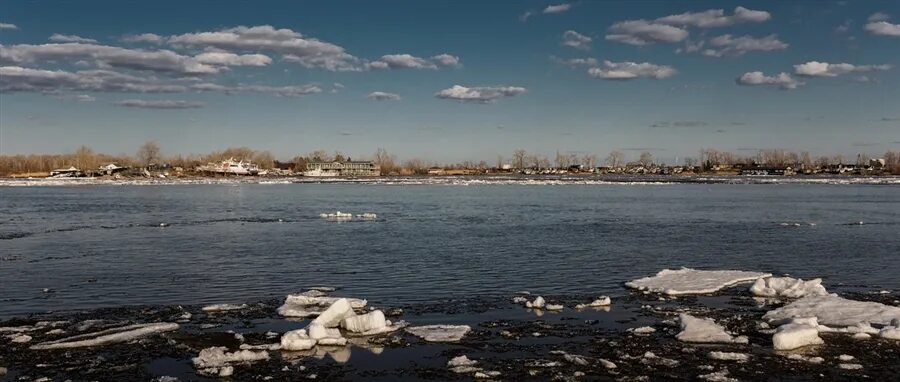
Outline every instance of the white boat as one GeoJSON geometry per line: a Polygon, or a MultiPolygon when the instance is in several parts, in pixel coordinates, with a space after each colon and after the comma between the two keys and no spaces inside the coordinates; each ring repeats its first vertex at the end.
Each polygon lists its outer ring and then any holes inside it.
{"type": "Polygon", "coordinates": [[[205,166],[202,166],[201,171],[231,175],[258,175],[260,171],[258,165],[242,161],[244,160],[235,161],[233,157],[220,163],[210,163],[205,166]]]}

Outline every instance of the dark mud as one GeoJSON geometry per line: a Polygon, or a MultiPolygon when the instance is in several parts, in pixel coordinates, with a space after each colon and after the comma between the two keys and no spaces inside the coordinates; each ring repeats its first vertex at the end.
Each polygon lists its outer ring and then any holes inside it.
{"type": "MultiPolygon", "coordinates": [[[[462,380],[475,378],[475,372],[455,373],[446,366],[449,359],[462,354],[475,361],[485,376],[498,372],[492,379],[517,381],[524,380],[698,380],[701,376],[753,380],[897,380],[900,375],[900,342],[876,338],[863,341],[839,334],[823,334],[825,345],[802,349],[794,354],[825,359],[819,364],[788,358],[789,353],[773,352],[770,334],[758,325],[763,314],[779,304],[764,305],[738,287],[714,295],[672,298],[636,293],[615,297],[609,309],[570,309],[574,305],[591,301],[595,296],[544,296],[549,302],[565,304],[566,309],[557,313],[529,310],[511,302],[511,296],[492,298],[450,299],[432,303],[390,307],[380,306],[394,320],[403,319],[414,325],[439,324],[469,324],[473,329],[461,342],[449,344],[429,343],[402,331],[376,337],[353,339],[348,347],[320,347],[307,352],[269,351],[270,359],[234,367],[234,375],[221,379],[257,381],[274,380],[462,380]],[[676,341],[678,312],[713,318],[733,333],[749,336],[749,344],[689,344],[676,341]],[[751,357],[745,362],[715,360],[708,357],[711,351],[744,353],[751,357]],[[839,368],[839,355],[851,355],[862,368],[856,371],[839,368]],[[647,325],[656,331],[643,336],[627,330],[647,325]]],[[[234,352],[241,344],[256,345],[278,343],[281,333],[306,326],[307,321],[280,318],[275,311],[281,300],[267,300],[249,303],[245,310],[205,313],[200,306],[124,307],[89,311],[42,314],[0,322],[0,327],[38,326],[26,333],[34,338],[27,344],[12,343],[0,332],[0,366],[8,369],[2,381],[35,380],[161,380],[171,376],[183,381],[220,379],[197,374],[190,360],[206,347],[223,346],[234,352]],[[97,347],[60,350],[28,350],[31,344],[128,324],[151,322],[179,322],[181,329],[125,343],[97,347]]],[[[898,305],[897,294],[847,291],[844,297],[898,305]]]]}

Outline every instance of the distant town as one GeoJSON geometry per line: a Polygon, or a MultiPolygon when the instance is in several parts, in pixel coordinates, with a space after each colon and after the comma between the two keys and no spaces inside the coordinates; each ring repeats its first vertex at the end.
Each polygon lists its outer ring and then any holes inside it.
{"type": "Polygon", "coordinates": [[[861,153],[854,158],[839,156],[813,156],[806,152],[797,153],[778,149],[758,150],[753,156],[741,156],[713,149],[700,149],[696,157],[685,157],[678,163],[668,164],[658,160],[649,152],[642,152],[636,160],[626,161],[626,154],[616,149],[602,159],[592,154],[581,155],[557,153],[554,158],[517,149],[507,157],[498,155],[495,163],[466,161],[452,164],[441,164],[418,159],[400,160],[381,147],[371,156],[357,160],[339,152],[330,153],[324,150],[319,150],[284,161],[276,159],[269,151],[257,151],[245,147],[228,149],[203,155],[163,156],[161,147],[154,142],[147,142],[139,148],[134,156],[98,154],[86,145],[69,154],[0,155],[0,177],[16,178],[139,177],[220,177],[225,176],[320,177],[437,176],[471,176],[487,174],[558,175],[659,175],[688,176],[692,175],[777,176],[829,175],[864,176],[900,175],[900,152],[889,151],[877,158],[861,153]]]}

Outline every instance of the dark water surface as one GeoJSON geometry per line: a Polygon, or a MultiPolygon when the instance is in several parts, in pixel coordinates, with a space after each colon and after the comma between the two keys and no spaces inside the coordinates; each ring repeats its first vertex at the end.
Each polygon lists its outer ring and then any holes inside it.
{"type": "Polygon", "coordinates": [[[384,304],[403,304],[477,295],[507,295],[520,290],[551,294],[622,294],[622,282],[673,267],[757,270],[806,278],[824,277],[826,286],[844,284],[900,290],[900,187],[891,185],[739,184],[597,185],[482,185],[240,184],[206,185],[45,187],[0,187],[0,318],[30,313],[140,304],[194,304],[249,301],[269,297],[280,297],[313,285],[340,286],[345,294],[384,304]],[[320,212],[378,213],[377,221],[334,222],[318,218],[320,212]]]}

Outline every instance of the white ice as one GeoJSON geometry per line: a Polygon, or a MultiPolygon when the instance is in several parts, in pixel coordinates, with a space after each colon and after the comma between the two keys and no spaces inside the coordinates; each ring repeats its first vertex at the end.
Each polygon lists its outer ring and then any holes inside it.
{"type": "MultiPolygon", "coordinates": [[[[281,315],[287,317],[306,317],[317,316],[334,303],[341,298],[323,296],[323,293],[319,291],[311,291],[298,294],[288,295],[283,305],[275,310],[281,315]]],[[[359,309],[365,307],[367,303],[366,300],[348,298],[346,299],[353,309],[359,309]]]]}
{"type": "Polygon", "coordinates": [[[35,350],[59,349],[98,346],[129,341],[154,334],[177,330],[179,329],[179,325],[175,323],[151,323],[149,324],[138,324],[122,327],[109,329],[97,332],[73,336],[54,341],[45,342],[31,346],[30,349],[35,350]]]}
{"type": "Polygon", "coordinates": [[[583,309],[589,307],[595,307],[593,308],[602,307],[606,307],[611,305],[611,301],[610,297],[606,296],[601,296],[588,304],[580,304],[576,305],[575,309],[583,309]]]}
{"type": "Polygon", "coordinates": [[[537,296],[534,300],[530,302],[525,301],[527,302],[525,304],[527,308],[542,309],[546,304],[545,299],[541,296],[537,296]]]}
{"type": "Polygon", "coordinates": [[[773,346],[775,350],[791,350],[807,346],[824,344],[824,342],[818,335],[819,333],[818,324],[815,317],[809,318],[795,318],[790,322],[780,326],[778,328],[773,336],[773,346]]]}
{"type": "Polygon", "coordinates": [[[329,346],[343,346],[347,344],[347,339],[342,337],[339,329],[325,327],[320,323],[312,322],[307,328],[309,338],[316,340],[318,345],[329,346]]]}
{"type": "Polygon", "coordinates": [[[11,341],[9,342],[16,343],[20,343],[18,344],[30,342],[33,338],[29,335],[21,333],[15,333],[13,334],[8,335],[5,337],[11,341]]]}
{"type": "Polygon", "coordinates": [[[460,374],[465,374],[477,372],[483,370],[480,368],[475,366],[478,362],[475,360],[471,360],[464,355],[462,355],[453,358],[447,362],[447,366],[452,372],[460,374]]]}
{"type": "Polygon", "coordinates": [[[648,326],[643,326],[645,327],[640,327],[627,330],[637,334],[645,335],[647,334],[651,334],[655,332],[656,330],[655,328],[648,326]]]}
{"type": "Polygon", "coordinates": [[[631,288],[670,295],[697,294],[713,293],[728,286],[743,282],[752,281],[764,277],[771,277],[771,274],[767,273],[727,270],[711,271],[683,268],[678,270],[665,269],[653,276],[639,279],[628,282],[624,285],[631,288]]]}
{"type": "Polygon", "coordinates": [[[198,356],[192,359],[193,365],[201,374],[212,375],[217,375],[221,377],[225,377],[230,376],[233,372],[233,364],[243,364],[261,360],[265,360],[269,359],[269,354],[265,351],[261,351],[241,350],[233,352],[227,352],[227,347],[211,347],[201,350],[198,356]]]}
{"type": "Polygon", "coordinates": [[[772,323],[781,323],[789,321],[793,318],[814,317],[818,318],[818,324],[830,327],[850,327],[862,324],[869,325],[873,324],[889,326],[892,320],[900,320],[900,307],[889,306],[881,303],[850,300],[832,294],[821,296],[810,296],[804,297],[780,308],[767,312],[762,318],[772,323]]]}
{"type": "Polygon", "coordinates": [[[846,363],[842,363],[838,365],[839,368],[847,370],[859,370],[863,368],[864,367],[860,364],[846,363]]]}
{"type": "MultiPolygon", "coordinates": [[[[249,308],[247,304],[215,304],[211,305],[203,306],[202,311],[207,312],[215,312],[230,311],[246,309],[249,308]]],[[[187,318],[190,318],[189,312],[187,318]]]]}
{"type": "Polygon", "coordinates": [[[299,329],[290,331],[282,335],[280,343],[283,350],[294,351],[299,351],[312,349],[316,344],[316,340],[309,337],[306,329],[299,329]]]}
{"type": "Polygon", "coordinates": [[[727,361],[745,362],[750,359],[750,354],[732,352],[712,351],[708,355],[711,359],[727,361]]]}
{"type": "Polygon", "coordinates": [[[341,322],[341,327],[348,331],[356,333],[361,333],[377,329],[383,328],[387,326],[386,320],[383,312],[379,310],[376,310],[365,314],[347,317],[341,322]]]}
{"type": "Polygon", "coordinates": [[[723,327],[710,318],[699,318],[686,314],[680,314],[679,319],[681,328],[681,332],[676,335],[677,339],[684,342],[703,343],[747,343],[748,339],[744,336],[734,336],[726,331],[723,327]]]}
{"type": "Polygon", "coordinates": [[[406,327],[406,331],[421,338],[429,342],[455,342],[460,340],[472,329],[467,325],[425,325],[427,326],[406,327]]]}
{"type": "Polygon", "coordinates": [[[766,278],[757,279],[750,288],[750,291],[753,295],[761,297],[775,297],[798,298],[806,296],[819,296],[829,294],[821,284],[822,280],[818,278],[807,281],[788,277],[770,277],[766,278]]]}
{"type": "Polygon", "coordinates": [[[321,325],[326,328],[333,328],[338,327],[345,318],[351,317],[355,314],[349,301],[345,298],[340,298],[335,301],[311,323],[321,325]]]}

